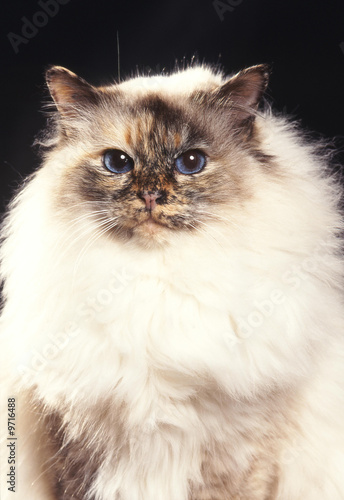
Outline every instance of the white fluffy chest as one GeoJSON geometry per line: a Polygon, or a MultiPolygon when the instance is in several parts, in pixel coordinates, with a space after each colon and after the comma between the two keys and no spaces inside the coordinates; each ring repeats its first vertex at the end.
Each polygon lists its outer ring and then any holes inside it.
{"type": "MultiPolygon", "coordinates": [[[[299,327],[295,319],[305,306],[291,288],[286,291],[283,303],[264,308],[282,273],[266,278],[240,255],[228,256],[225,260],[215,259],[210,255],[182,254],[179,259],[160,254],[142,257],[125,254],[116,257],[116,264],[111,264],[113,248],[104,249],[101,261],[97,251],[86,258],[73,287],[69,285],[73,269],[66,280],[60,280],[60,275],[56,276],[56,287],[51,287],[51,277],[45,288],[40,282],[41,302],[35,296],[36,310],[30,309],[25,325],[13,324],[17,331],[24,328],[28,333],[17,355],[18,364],[24,364],[31,369],[30,380],[38,383],[50,398],[60,397],[73,382],[73,397],[92,398],[123,388],[123,396],[140,387],[146,387],[147,381],[153,378],[164,381],[156,384],[157,391],[184,396],[199,386],[200,380],[211,380],[230,393],[248,394],[261,384],[267,385],[278,377],[291,377],[308,361],[301,357],[299,327]],[[252,326],[249,322],[258,312],[262,321],[252,326]],[[37,311],[37,304],[44,302],[44,308],[37,311]],[[292,353],[292,362],[284,361],[292,353]]],[[[156,398],[155,388],[149,397],[156,398]]]]}

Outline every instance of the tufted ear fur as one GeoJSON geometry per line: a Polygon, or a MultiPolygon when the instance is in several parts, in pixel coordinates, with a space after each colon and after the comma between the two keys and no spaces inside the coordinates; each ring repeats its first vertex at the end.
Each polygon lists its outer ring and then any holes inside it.
{"type": "Polygon", "coordinates": [[[254,118],[254,113],[258,107],[260,101],[268,85],[270,71],[268,65],[263,64],[251,67],[240,72],[233,76],[224,84],[215,90],[211,99],[219,104],[227,104],[232,108],[233,114],[238,122],[242,122],[250,118],[251,122],[254,118]]]}
{"type": "Polygon", "coordinates": [[[84,80],[69,70],[59,66],[52,66],[46,73],[46,81],[51,95],[60,114],[66,118],[72,118],[80,114],[81,110],[86,108],[91,104],[96,104],[98,99],[98,91],[84,80]]]}

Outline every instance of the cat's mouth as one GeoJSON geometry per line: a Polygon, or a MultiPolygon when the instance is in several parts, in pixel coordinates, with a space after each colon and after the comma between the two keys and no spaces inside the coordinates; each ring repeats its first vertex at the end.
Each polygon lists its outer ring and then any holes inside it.
{"type": "Polygon", "coordinates": [[[167,241],[168,234],[177,230],[188,228],[188,225],[184,223],[183,217],[178,214],[166,214],[160,211],[148,211],[145,213],[141,213],[137,218],[133,220],[133,224],[131,228],[131,234],[144,239],[145,241],[149,240],[154,241],[167,241]]]}
{"type": "Polygon", "coordinates": [[[153,243],[154,242],[159,241],[162,236],[168,228],[168,226],[162,222],[158,220],[151,214],[143,220],[137,223],[134,229],[134,234],[145,241],[145,245],[149,242],[153,243]]]}
{"type": "Polygon", "coordinates": [[[153,214],[150,214],[147,218],[138,224],[140,226],[145,226],[149,228],[152,228],[160,226],[161,227],[168,227],[164,223],[158,220],[151,215],[153,214]]]}
{"type": "Polygon", "coordinates": [[[148,213],[143,220],[138,220],[133,228],[135,230],[141,231],[143,229],[147,231],[158,233],[160,229],[160,231],[167,230],[173,231],[174,230],[179,230],[195,226],[188,224],[185,217],[181,215],[177,214],[165,214],[161,212],[157,213],[152,212],[148,213]]]}

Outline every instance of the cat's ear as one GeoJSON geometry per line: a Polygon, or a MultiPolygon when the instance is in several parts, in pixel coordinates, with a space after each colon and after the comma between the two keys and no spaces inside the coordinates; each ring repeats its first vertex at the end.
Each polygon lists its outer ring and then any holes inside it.
{"type": "Polygon", "coordinates": [[[97,104],[97,90],[81,78],[69,70],[59,66],[53,66],[46,71],[46,81],[51,95],[60,114],[67,118],[77,117],[83,109],[87,109],[92,104],[97,104]]]}
{"type": "Polygon", "coordinates": [[[251,121],[253,120],[260,101],[267,87],[270,73],[270,66],[262,64],[241,71],[232,77],[214,92],[213,98],[218,104],[229,105],[236,120],[242,122],[248,119],[251,121]]]}

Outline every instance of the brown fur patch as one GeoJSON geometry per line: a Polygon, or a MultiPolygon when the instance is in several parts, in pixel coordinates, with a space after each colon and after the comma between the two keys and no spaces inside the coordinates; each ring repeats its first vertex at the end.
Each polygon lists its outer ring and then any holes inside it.
{"type": "Polygon", "coordinates": [[[204,458],[202,464],[203,485],[194,486],[188,500],[226,500],[230,499],[237,500],[274,500],[278,478],[278,468],[275,459],[268,457],[266,449],[254,457],[248,469],[244,471],[240,471],[229,473],[226,463],[231,463],[231,458],[227,449],[219,446],[212,455],[204,450],[204,458]]]}
{"type": "MultiPolygon", "coordinates": [[[[233,434],[230,426],[226,435],[225,426],[221,435],[221,442],[211,438],[204,446],[202,452],[201,470],[202,482],[190,482],[189,500],[276,500],[283,450],[290,432],[294,432],[294,424],[290,413],[295,411],[294,397],[286,391],[272,391],[258,397],[253,401],[229,401],[229,406],[225,406],[224,418],[233,424],[233,434]],[[247,418],[250,414],[250,424],[247,426],[247,418]]],[[[202,399],[199,398],[199,412],[202,405],[202,399]]],[[[221,414],[221,403],[219,407],[219,419],[221,414]]],[[[209,397],[215,397],[215,391],[209,397]]],[[[221,402],[226,401],[220,397],[221,402]]]]}
{"type": "Polygon", "coordinates": [[[100,459],[99,454],[89,447],[89,443],[86,437],[67,442],[62,419],[57,413],[52,413],[44,416],[48,439],[50,440],[54,453],[49,461],[48,465],[53,476],[53,483],[57,500],[84,500],[86,497],[92,500],[88,495],[99,466],[100,459]]]}
{"type": "Polygon", "coordinates": [[[174,138],[174,144],[176,149],[178,150],[180,148],[182,141],[182,137],[180,133],[175,133],[174,138]]]}
{"type": "Polygon", "coordinates": [[[130,147],[132,144],[132,137],[131,133],[132,135],[131,129],[132,128],[128,127],[125,132],[125,140],[126,144],[130,147]]]}

